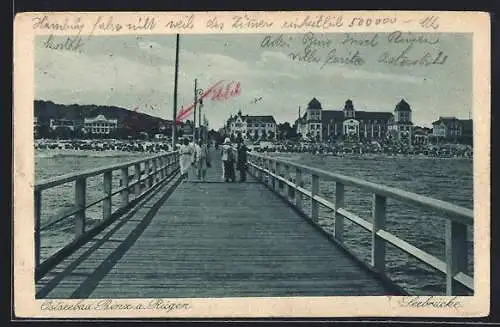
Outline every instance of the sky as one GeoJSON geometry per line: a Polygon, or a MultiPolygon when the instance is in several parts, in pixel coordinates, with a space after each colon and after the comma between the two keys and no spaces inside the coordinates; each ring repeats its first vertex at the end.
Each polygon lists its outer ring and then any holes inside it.
{"type": "MultiPolygon", "coordinates": [[[[472,36],[468,34],[444,34],[424,35],[431,43],[414,43],[405,55],[410,59],[420,59],[427,51],[431,62],[442,52],[439,62],[446,56],[445,63],[426,66],[401,66],[379,62],[386,51],[390,57],[398,57],[411,43],[392,38],[386,33],[373,34],[315,33],[314,35],[294,34],[283,34],[285,45],[280,47],[263,46],[262,42],[267,35],[276,40],[280,34],[224,34],[180,35],[178,88],[178,108],[189,106],[193,101],[194,78],[198,79],[198,87],[207,89],[219,80],[240,82],[241,93],[227,100],[205,100],[203,111],[207,117],[210,128],[221,128],[229,116],[241,110],[243,114],[260,115],[273,115],[278,122],[295,122],[300,106],[303,113],[309,101],[314,97],[320,101],[324,109],[342,110],[345,101],[350,98],[357,110],[376,111],[393,111],[397,103],[404,98],[412,107],[414,124],[428,127],[441,116],[454,116],[467,120],[472,104],[472,36]],[[330,59],[333,51],[337,57],[351,57],[358,51],[363,64],[343,63],[330,59]],[[298,60],[308,48],[314,51],[319,62],[307,62],[298,60]],[[359,44],[353,40],[372,40],[372,46],[359,44]]],[[[100,36],[84,37],[82,46],[78,51],[56,50],[45,47],[47,36],[37,37],[35,44],[35,98],[65,104],[83,104],[112,105],[140,111],[158,117],[172,120],[175,53],[175,35],[145,35],[141,36],[100,36]]],[[[54,41],[64,41],[66,37],[56,37],[54,41]]],[[[420,35],[413,32],[412,37],[420,35]]]]}

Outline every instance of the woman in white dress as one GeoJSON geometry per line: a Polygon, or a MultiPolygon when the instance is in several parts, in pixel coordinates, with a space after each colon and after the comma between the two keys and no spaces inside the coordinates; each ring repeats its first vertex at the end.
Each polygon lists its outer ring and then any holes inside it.
{"type": "Polygon", "coordinates": [[[189,143],[189,141],[186,137],[183,142],[179,151],[180,155],[180,159],[179,160],[181,177],[186,178],[188,177],[188,170],[192,164],[193,154],[194,153],[193,148],[189,143]]]}

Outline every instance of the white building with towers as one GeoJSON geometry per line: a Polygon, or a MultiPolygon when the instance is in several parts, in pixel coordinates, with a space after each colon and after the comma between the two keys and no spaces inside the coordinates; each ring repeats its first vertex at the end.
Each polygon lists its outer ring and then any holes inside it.
{"type": "Polygon", "coordinates": [[[344,106],[341,110],[324,110],[320,102],[314,97],[307,105],[306,113],[301,118],[299,112],[299,118],[296,123],[296,129],[298,134],[307,139],[326,142],[333,141],[340,138],[344,139],[348,137],[352,138],[374,140],[380,140],[394,137],[400,140],[408,140],[410,143],[413,131],[412,112],[408,103],[403,99],[397,104],[393,112],[375,111],[364,111],[356,110],[353,102],[350,98],[346,100],[344,106]]]}

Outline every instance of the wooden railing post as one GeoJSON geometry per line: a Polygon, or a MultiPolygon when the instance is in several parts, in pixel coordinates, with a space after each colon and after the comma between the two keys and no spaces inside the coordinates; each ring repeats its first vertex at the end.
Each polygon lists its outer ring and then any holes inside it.
{"type": "Polygon", "coordinates": [[[149,176],[150,172],[150,164],[149,160],[146,160],[145,163],[145,168],[144,168],[146,179],[145,181],[146,185],[146,189],[148,189],[150,188],[152,183],[151,182],[151,176],[149,176]]]}
{"type": "Polygon", "coordinates": [[[162,156],[158,158],[159,162],[159,178],[162,182],[165,177],[165,172],[164,168],[165,164],[165,158],[166,157],[162,156]]]}
{"type": "MultiPolygon", "coordinates": [[[[277,175],[277,164],[276,160],[272,160],[271,163],[271,169],[274,175],[275,176],[277,175]]],[[[273,189],[276,193],[278,186],[277,180],[274,176],[272,180],[273,189]]]]}
{"type": "Polygon", "coordinates": [[[169,155],[167,154],[164,158],[164,178],[168,177],[170,173],[170,161],[171,155],[169,155]]]}
{"type": "Polygon", "coordinates": [[[128,187],[129,183],[128,172],[128,166],[121,169],[121,183],[122,187],[124,187],[123,191],[121,193],[121,198],[123,206],[128,206],[129,202],[129,191],[128,187]]]}
{"type": "Polygon", "coordinates": [[[170,164],[170,173],[172,173],[178,171],[180,172],[180,168],[179,164],[180,156],[181,155],[177,154],[176,155],[171,157],[170,164]]]}
{"type": "Polygon", "coordinates": [[[166,167],[168,166],[168,156],[166,155],[162,157],[162,179],[164,179],[168,176],[168,172],[166,167]]]}
{"type": "Polygon", "coordinates": [[[250,168],[251,166],[252,177],[253,175],[256,179],[259,171],[257,167],[258,162],[254,156],[250,155],[251,161],[251,163],[254,165],[249,165],[250,168]]]}
{"type": "Polygon", "coordinates": [[[266,159],[262,158],[259,158],[259,162],[260,166],[262,169],[260,172],[260,181],[264,183],[265,185],[267,182],[267,178],[266,173],[262,170],[267,169],[267,163],[266,159]]]}
{"type": "Polygon", "coordinates": [[[273,170],[272,166],[272,162],[271,159],[267,159],[267,168],[269,173],[268,176],[268,185],[271,187],[273,184],[273,179],[271,175],[271,174],[273,170]]]}
{"type": "Polygon", "coordinates": [[[264,158],[263,160],[264,162],[264,166],[267,172],[265,174],[265,183],[268,187],[269,186],[271,185],[270,174],[270,160],[268,158],[264,158]]]}
{"type": "Polygon", "coordinates": [[[86,177],[78,177],[75,181],[75,208],[79,211],[75,215],[75,238],[77,238],[83,234],[85,230],[85,226],[86,212],[85,208],[86,204],[86,177]]]}
{"type": "Polygon", "coordinates": [[[269,186],[273,185],[272,184],[271,177],[270,172],[271,174],[271,160],[269,159],[265,159],[266,163],[266,168],[268,172],[266,178],[267,176],[267,180],[266,184],[269,186]]]}
{"type": "Polygon", "coordinates": [[[372,265],[379,273],[384,274],[385,272],[385,241],[377,235],[378,230],[385,228],[386,214],[386,198],[387,197],[375,194],[373,196],[373,208],[372,215],[373,219],[372,240],[372,250],[371,257],[372,265]]]}
{"type": "Polygon", "coordinates": [[[138,163],[134,165],[134,174],[136,183],[135,186],[135,195],[138,196],[141,192],[141,182],[140,184],[141,176],[141,167],[140,163],[138,163]]]}
{"type": "MultiPolygon", "coordinates": [[[[302,187],[303,185],[302,172],[300,168],[296,167],[296,173],[295,184],[298,186],[302,187]]],[[[302,210],[302,193],[296,190],[295,191],[295,203],[296,207],[300,210],[302,210]]]]}
{"type": "MultiPolygon", "coordinates": [[[[283,188],[283,193],[286,199],[289,201],[290,197],[289,191],[289,187],[287,183],[285,182],[284,181],[283,188]]],[[[287,182],[289,179],[289,166],[286,164],[284,164],[283,167],[283,176],[287,182]]]]}
{"type": "MultiPolygon", "coordinates": [[[[268,165],[267,160],[268,159],[262,158],[262,167],[264,170],[268,170],[268,165]]],[[[264,171],[263,172],[263,180],[262,180],[265,185],[268,185],[268,173],[264,171]]]]}
{"type": "Polygon", "coordinates": [[[254,169],[252,165],[253,161],[253,159],[251,155],[248,155],[247,159],[248,165],[248,174],[252,176],[256,175],[254,173],[254,169]]]}
{"type": "Polygon", "coordinates": [[[259,168],[261,167],[260,163],[260,159],[253,156],[252,157],[252,163],[256,166],[253,169],[254,174],[253,174],[256,179],[259,180],[260,180],[259,175],[260,177],[260,170],[259,168]]]}
{"type": "Polygon", "coordinates": [[[152,168],[153,172],[152,183],[153,185],[157,183],[158,181],[158,169],[157,158],[153,158],[155,159],[152,159],[152,168]]]}
{"type": "Polygon", "coordinates": [[[170,165],[171,161],[171,155],[167,154],[164,158],[163,162],[164,164],[164,178],[168,177],[170,173],[171,169],[170,165]]]}
{"type": "Polygon", "coordinates": [[[251,155],[253,154],[249,154],[249,158],[250,158],[249,162],[253,163],[251,164],[249,164],[249,169],[251,169],[251,175],[258,180],[258,171],[259,171],[257,167],[258,167],[258,159],[253,156],[251,155]],[[252,164],[254,165],[256,166],[252,166],[252,164]]]}
{"type": "Polygon", "coordinates": [[[313,173],[312,178],[311,195],[312,193],[311,200],[311,217],[312,221],[317,222],[318,222],[319,206],[318,202],[314,199],[314,195],[318,195],[319,191],[319,176],[314,174],[313,173]]]}
{"type": "MultiPolygon", "coordinates": [[[[275,190],[278,194],[282,194],[283,184],[283,183],[280,179],[276,178],[275,186],[275,190]]],[[[278,177],[282,177],[281,170],[281,163],[276,160],[274,161],[275,165],[275,175],[278,177]]]]}
{"type": "Polygon", "coordinates": [[[35,213],[34,237],[35,243],[34,242],[35,248],[35,269],[39,268],[40,262],[40,252],[41,248],[40,229],[41,218],[42,192],[40,191],[35,191],[35,207],[34,205],[35,213]]]}
{"type": "Polygon", "coordinates": [[[334,236],[339,242],[343,242],[344,222],[344,218],[341,214],[337,212],[337,210],[344,207],[344,195],[345,191],[344,184],[340,182],[336,182],[335,191],[335,211],[334,232],[334,236]]]}
{"type": "Polygon", "coordinates": [[[446,221],[446,237],[445,241],[446,255],[446,295],[450,296],[455,295],[465,295],[466,293],[463,287],[461,287],[458,283],[454,281],[454,276],[460,272],[467,273],[467,258],[468,254],[467,249],[467,226],[463,224],[450,220],[446,221]]]}
{"type": "Polygon", "coordinates": [[[158,180],[161,181],[163,180],[164,174],[163,168],[164,162],[163,157],[159,157],[157,160],[158,164],[158,168],[157,166],[158,172],[158,180]]]}
{"type": "Polygon", "coordinates": [[[262,168],[257,170],[258,178],[261,182],[264,182],[262,169],[264,169],[265,168],[264,161],[262,158],[257,158],[258,167],[262,168]]]}
{"type": "Polygon", "coordinates": [[[102,207],[103,213],[103,219],[107,219],[111,217],[112,209],[112,200],[111,196],[112,190],[112,171],[106,171],[103,175],[103,190],[106,197],[103,201],[102,207]]]}

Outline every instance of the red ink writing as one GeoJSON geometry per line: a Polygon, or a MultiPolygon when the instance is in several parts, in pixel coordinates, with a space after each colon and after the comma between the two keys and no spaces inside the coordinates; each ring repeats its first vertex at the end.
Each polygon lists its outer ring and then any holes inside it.
{"type": "MultiPolygon", "coordinates": [[[[210,96],[211,101],[219,101],[228,100],[233,97],[241,95],[241,83],[233,81],[223,85],[224,79],[214,84],[207,90],[202,93],[198,99],[200,101],[210,96]]],[[[178,123],[190,115],[194,109],[195,105],[194,103],[189,106],[180,110],[176,118],[176,123],[178,123]]]]}

